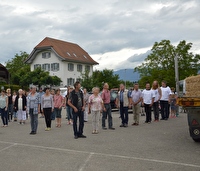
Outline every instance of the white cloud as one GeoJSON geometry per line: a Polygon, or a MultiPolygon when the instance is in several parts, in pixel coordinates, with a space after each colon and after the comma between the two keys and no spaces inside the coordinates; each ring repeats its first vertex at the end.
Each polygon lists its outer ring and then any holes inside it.
{"type": "Polygon", "coordinates": [[[142,63],[142,62],[147,56],[150,53],[149,48],[145,48],[141,49],[136,49],[138,50],[130,49],[123,49],[119,51],[113,52],[108,52],[108,53],[92,55],[92,58],[100,63],[99,64],[98,66],[95,66],[95,69],[102,70],[105,68],[110,69],[116,70],[125,69],[132,69],[137,66],[137,65],[142,63]]]}
{"type": "Polygon", "coordinates": [[[65,0],[53,1],[55,0],[36,0],[32,1],[22,0],[2,0],[0,3],[0,19],[1,23],[0,32],[0,45],[1,49],[0,62],[3,63],[10,59],[20,51],[25,51],[29,54],[35,46],[46,36],[60,39],[79,44],[83,48],[96,60],[101,64],[95,68],[104,69],[102,68],[120,69],[126,67],[131,67],[136,65],[141,62],[140,54],[145,52],[151,48],[155,41],[159,42],[164,39],[169,39],[173,44],[182,40],[193,43],[193,51],[199,53],[200,39],[199,41],[200,34],[199,30],[200,26],[199,18],[200,14],[199,5],[200,7],[200,1],[194,0],[189,1],[187,0],[148,0],[132,1],[110,0],[95,1],[91,0],[84,1],[80,0],[75,1],[65,0]],[[139,60],[131,63],[126,61],[132,56],[139,60]]]}

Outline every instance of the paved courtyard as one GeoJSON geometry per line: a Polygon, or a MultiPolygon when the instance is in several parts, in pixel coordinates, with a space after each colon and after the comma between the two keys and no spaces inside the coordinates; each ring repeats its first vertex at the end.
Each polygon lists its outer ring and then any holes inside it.
{"type": "Polygon", "coordinates": [[[85,123],[84,134],[88,137],[85,139],[80,139],[74,140],[73,135],[72,126],[66,124],[65,111],[63,110],[62,128],[55,128],[55,122],[53,122],[52,130],[48,132],[44,131],[45,126],[44,119],[39,119],[38,135],[29,135],[30,129],[29,119],[25,125],[19,125],[15,122],[9,123],[9,127],[5,128],[0,128],[0,171],[125,171],[145,171],[149,170],[162,171],[200,171],[200,144],[193,142],[188,133],[187,119],[186,114],[182,114],[177,118],[170,119],[169,121],[161,121],[157,123],[143,124],[145,117],[140,118],[141,122],[139,126],[131,126],[132,120],[132,114],[129,115],[129,128],[119,128],[120,123],[119,114],[117,111],[113,112],[113,118],[115,130],[100,130],[100,134],[96,135],[91,134],[91,119],[89,116],[89,122],[85,123]]]}

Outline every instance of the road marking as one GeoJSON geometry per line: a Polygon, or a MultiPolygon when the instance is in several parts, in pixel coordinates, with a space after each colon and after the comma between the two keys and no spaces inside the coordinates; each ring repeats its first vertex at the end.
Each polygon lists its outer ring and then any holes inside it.
{"type": "Polygon", "coordinates": [[[0,152],[4,151],[12,147],[18,145],[16,143],[12,143],[11,145],[0,150],[0,152]]]}
{"type": "Polygon", "coordinates": [[[53,150],[61,151],[70,152],[76,153],[89,154],[89,155],[84,164],[80,169],[85,167],[87,163],[88,163],[90,159],[93,155],[109,157],[119,158],[126,159],[130,159],[134,160],[145,161],[157,163],[170,164],[174,165],[178,165],[188,167],[200,168],[200,165],[191,164],[187,163],[176,162],[161,160],[151,159],[147,158],[133,157],[128,156],[116,155],[101,153],[92,152],[82,151],[67,149],[51,147],[40,146],[27,144],[18,143],[14,143],[2,141],[0,141],[0,143],[8,144],[12,144],[10,146],[5,148],[1,150],[0,151],[3,151],[7,149],[12,147],[13,146],[24,146],[28,147],[44,149],[53,150]]]}
{"type": "Polygon", "coordinates": [[[90,154],[87,158],[83,165],[79,170],[79,171],[83,171],[85,168],[90,159],[94,153],[90,153],[90,154]]]}

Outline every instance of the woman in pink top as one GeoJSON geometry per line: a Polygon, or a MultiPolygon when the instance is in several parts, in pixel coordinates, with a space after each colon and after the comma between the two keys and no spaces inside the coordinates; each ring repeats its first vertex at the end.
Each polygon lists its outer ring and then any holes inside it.
{"type": "Polygon", "coordinates": [[[88,100],[89,106],[89,113],[93,114],[92,115],[92,125],[93,129],[92,133],[95,134],[99,133],[98,132],[99,126],[100,112],[103,110],[101,109],[105,110],[103,103],[103,101],[100,95],[99,94],[99,89],[98,87],[94,87],[92,90],[93,94],[89,97],[89,102],[88,100]]]}
{"type": "Polygon", "coordinates": [[[55,91],[54,100],[54,110],[56,118],[56,127],[61,127],[61,115],[62,107],[64,102],[64,98],[60,95],[60,89],[58,89],[55,91]]]}

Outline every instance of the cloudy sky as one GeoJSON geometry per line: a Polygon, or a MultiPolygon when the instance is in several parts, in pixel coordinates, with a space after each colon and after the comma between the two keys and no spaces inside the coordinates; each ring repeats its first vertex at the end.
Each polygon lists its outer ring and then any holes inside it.
{"type": "Polygon", "coordinates": [[[35,46],[43,39],[48,36],[49,37],[60,39],[78,44],[90,54],[101,65],[94,67],[97,69],[102,69],[106,68],[115,70],[133,68],[142,62],[149,53],[149,51],[156,40],[158,42],[164,39],[169,39],[175,45],[182,40],[193,43],[192,51],[195,53],[200,53],[200,0],[110,0],[56,0],[0,0],[0,47],[1,51],[0,58],[0,62],[3,63],[14,57],[15,54],[25,50],[29,54],[35,46]]]}

